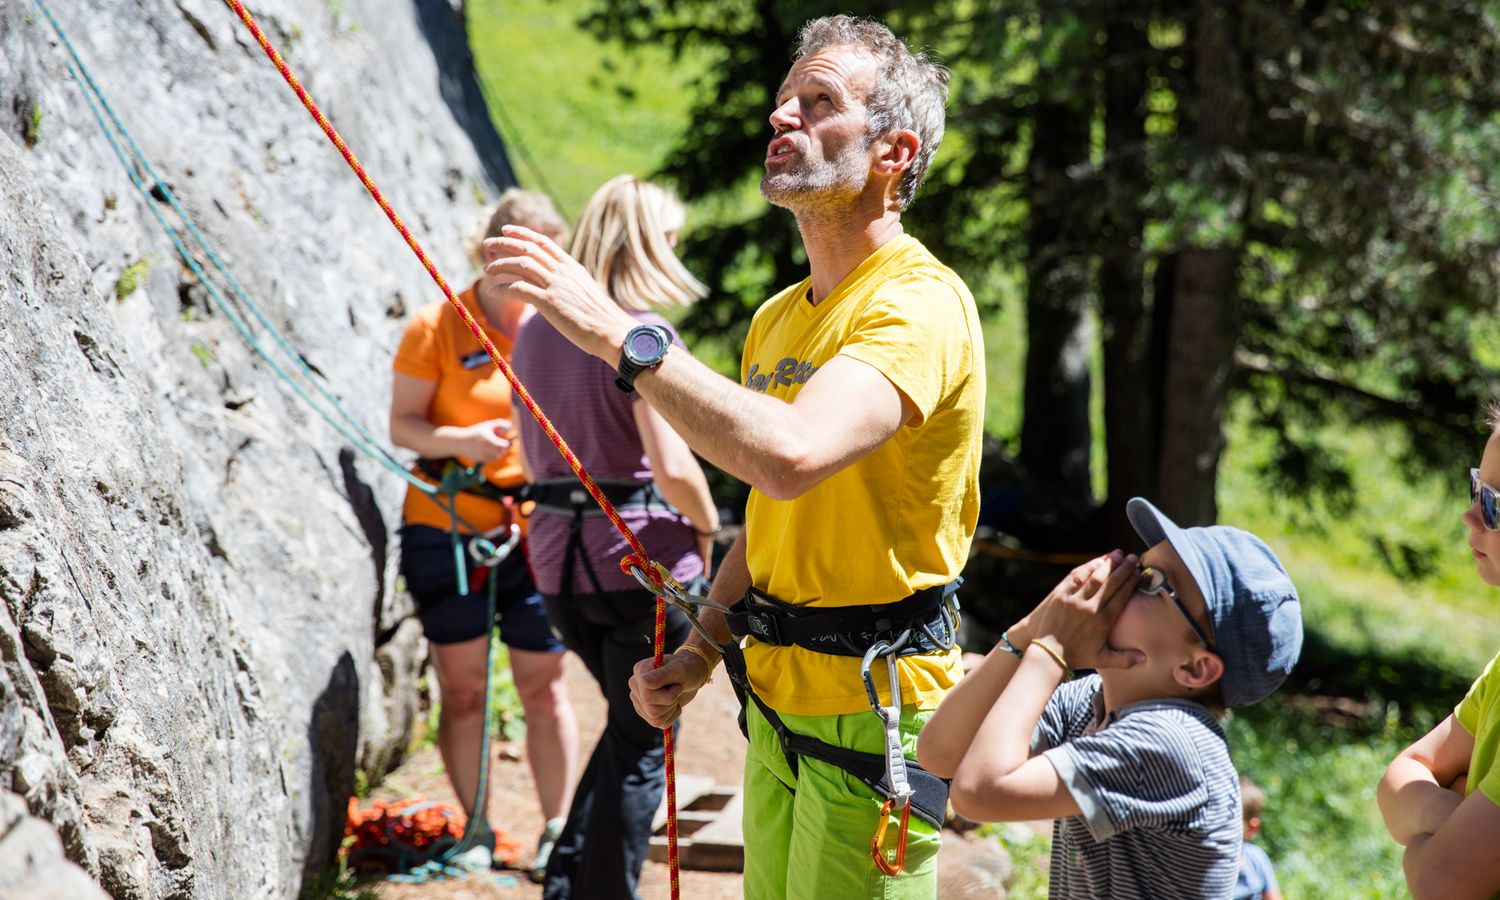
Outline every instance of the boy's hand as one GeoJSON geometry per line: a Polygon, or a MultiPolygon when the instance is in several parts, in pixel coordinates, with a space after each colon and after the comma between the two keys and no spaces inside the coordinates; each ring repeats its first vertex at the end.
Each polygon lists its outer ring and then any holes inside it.
{"type": "Polygon", "coordinates": [[[1119,651],[1109,645],[1109,636],[1116,621],[1134,593],[1138,577],[1137,556],[1116,550],[1079,567],[1063,579],[1033,611],[1012,630],[1012,643],[1024,652],[1025,646],[1017,641],[1041,640],[1060,652],[1071,668],[1129,668],[1145,660],[1139,651],[1119,651]]]}

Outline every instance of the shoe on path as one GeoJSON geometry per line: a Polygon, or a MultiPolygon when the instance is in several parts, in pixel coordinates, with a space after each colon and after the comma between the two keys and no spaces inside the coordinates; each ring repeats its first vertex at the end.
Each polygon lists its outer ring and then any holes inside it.
{"type": "Polygon", "coordinates": [[[537,850],[528,873],[530,880],[536,883],[541,883],[545,880],[548,863],[553,850],[565,824],[565,819],[560,817],[549,820],[539,838],[537,850]]]}

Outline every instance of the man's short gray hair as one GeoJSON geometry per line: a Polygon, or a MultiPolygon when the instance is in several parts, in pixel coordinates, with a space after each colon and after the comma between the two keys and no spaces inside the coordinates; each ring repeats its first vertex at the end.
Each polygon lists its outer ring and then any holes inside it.
{"type": "Polygon", "coordinates": [[[911,130],[918,136],[920,144],[916,158],[902,176],[897,189],[897,205],[903,212],[911,203],[925,176],[944,134],[945,108],[948,95],[949,70],[930,59],[925,52],[915,54],[883,24],[871,19],[846,15],[835,15],[809,21],[800,30],[795,60],[831,47],[848,46],[866,53],[876,61],[878,69],[875,85],[865,100],[868,118],[867,133],[873,139],[898,130],[911,130]]]}

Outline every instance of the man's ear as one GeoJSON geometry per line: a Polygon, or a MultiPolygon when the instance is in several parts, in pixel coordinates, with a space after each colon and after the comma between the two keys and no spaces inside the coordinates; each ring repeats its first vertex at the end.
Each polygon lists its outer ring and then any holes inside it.
{"type": "Polygon", "coordinates": [[[1217,682],[1224,674],[1224,663],[1218,655],[1199,647],[1189,660],[1178,664],[1173,671],[1174,679],[1184,687],[1194,690],[1205,688],[1217,682]]]}
{"type": "Polygon", "coordinates": [[[898,176],[914,164],[920,148],[920,139],[914,131],[902,129],[881,141],[882,151],[874,163],[874,171],[886,176],[898,176]]]}

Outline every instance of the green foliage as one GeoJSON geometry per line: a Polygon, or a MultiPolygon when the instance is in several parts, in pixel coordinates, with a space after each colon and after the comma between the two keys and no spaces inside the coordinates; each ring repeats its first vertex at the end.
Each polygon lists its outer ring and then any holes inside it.
{"type": "Polygon", "coordinates": [[[573,24],[588,9],[588,0],[471,0],[466,4],[467,28],[478,72],[490,100],[492,115],[506,140],[524,187],[550,191],[564,215],[572,222],[595,189],[614,176],[625,172],[645,176],[657,171],[672,144],[692,128],[687,97],[708,60],[698,56],[678,60],[666,49],[648,44],[625,47],[603,45],[573,24]],[[547,85],[544,95],[532,89],[534,85],[547,85]]]}
{"type": "Polygon", "coordinates": [[[1416,736],[1379,713],[1353,727],[1318,725],[1315,718],[1286,708],[1285,701],[1274,699],[1261,706],[1237,712],[1226,728],[1237,769],[1265,789],[1267,800],[1262,816],[1263,830],[1258,839],[1274,862],[1283,892],[1290,897],[1381,898],[1406,896],[1400,848],[1386,833],[1375,800],[1375,788],[1388,762],[1416,736]]]}
{"type": "Polygon", "coordinates": [[[509,664],[508,649],[496,637],[492,637],[490,678],[491,688],[489,700],[492,719],[496,734],[506,740],[517,740],[524,737],[526,728],[524,713],[509,664]]]}
{"type": "Polygon", "coordinates": [[[203,367],[208,368],[214,360],[215,355],[211,347],[202,341],[198,340],[194,340],[190,345],[189,349],[192,354],[200,363],[203,367]]]}
{"type": "Polygon", "coordinates": [[[982,832],[997,837],[1012,859],[1012,879],[1007,897],[1011,900],[1044,900],[1048,894],[1051,844],[1051,831],[1045,828],[1039,830],[1027,825],[1006,822],[1005,824],[983,826],[982,832]]]}
{"type": "Polygon", "coordinates": [[[35,147],[41,138],[42,126],[42,113],[39,102],[34,99],[30,99],[25,102],[27,107],[23,133],[23,140],[27,149],[35,147]]]}
{"type": "Polygon", "coordinates": [[[362,768],[356,768],[354,776],[354,796],[361,801],[368,800],[371,786],[368,773],[362,768]]]}
{"type": "Polygon", "coordinates": [[[354,837],[345,837],[336,864],[318,873],[299,893],[299,900],[379,900],[379,894],[372,885],[362,882],[354,871],[348,865],[345,851],[353,844],[354,837]]]}
{"type": "Polygon", "coordinates": [[[145,280],[150,270],[150,256],[145,256],[135,262],[127,265],[115,282],[114,291],[117,300],[122,301],[135,292],[145,280]]]}

